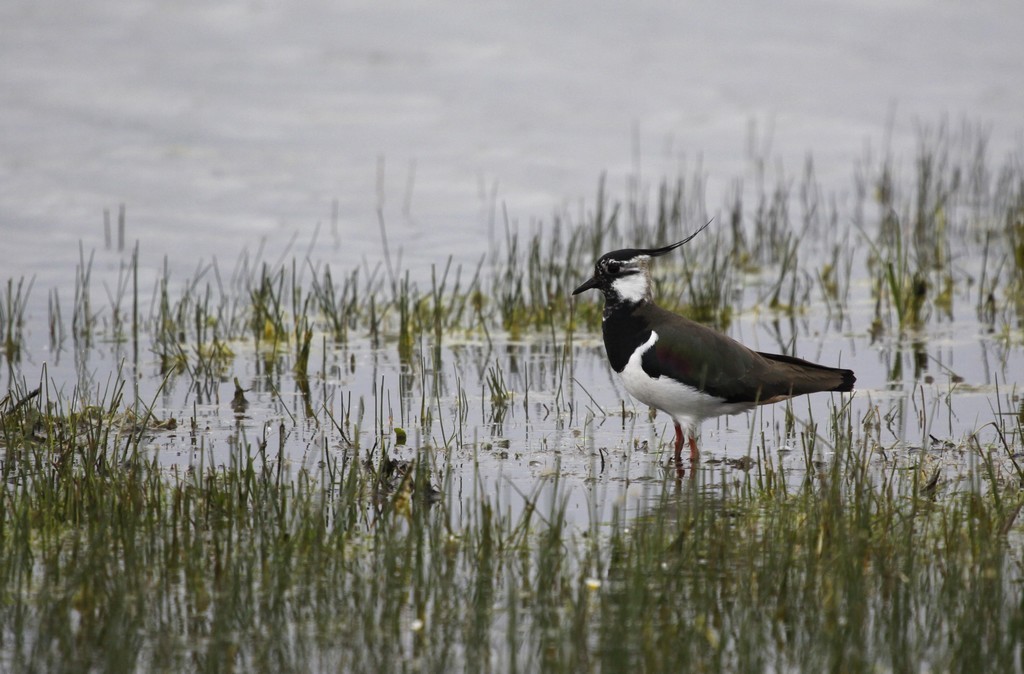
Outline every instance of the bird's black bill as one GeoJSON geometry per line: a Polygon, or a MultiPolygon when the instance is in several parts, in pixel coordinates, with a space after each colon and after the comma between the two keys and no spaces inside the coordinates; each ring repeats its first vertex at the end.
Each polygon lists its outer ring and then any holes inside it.
{"type": "Polygon", "coordinates": [[[576,295],[587,290],[598,287],[599,282],[596,276],[589,279],[582,284],[573,291],[571,295],[576,295]]]}
{"type": "Polygon", "coordinates": [[[638,251],[652,257],[663,255],[687,243],[698,235],[711,224],[711,219],[694,233],[680,241],[661,248],[638,251]]]}

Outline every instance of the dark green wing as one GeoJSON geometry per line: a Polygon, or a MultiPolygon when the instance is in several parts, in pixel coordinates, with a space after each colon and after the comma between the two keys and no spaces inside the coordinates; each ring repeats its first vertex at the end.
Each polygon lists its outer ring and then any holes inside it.
{"type": "Polygon", "coordinates": [[[652,377],[666,376],[729,402],[767,403],[793,396],[827,390],[848,391],[852,389],[854,378],[852,371],[823,366],[793,357],[755,352],[729,337],[700,324],[649,304],[645,309],[651,328],[659,334],[659,340],[642,358],[643,369],[652,377]]]}

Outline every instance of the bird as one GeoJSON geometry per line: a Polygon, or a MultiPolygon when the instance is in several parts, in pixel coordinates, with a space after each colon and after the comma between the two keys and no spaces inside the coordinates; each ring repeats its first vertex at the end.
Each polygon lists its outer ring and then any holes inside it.
{"type": "Polygon", "coordinates": [[[689,442],[691,465],[700,461],[696,435],[703,421],[718,416],[742,413],[761,405],[775,403],[797,396],[819,392],[852,392],[856,379],[853,370],[822,365],[791,356],[754,351],[723,333],[658,306],[653,299],[649,262],[686,244],[710,224],[706,224],[682,241],[654,249],[623,249],[605,253],[596,261],[594,275],[572,291],[573,297],[593,288],[601,291],[604,297],[602,332],[607,359],[627,390],[636,399],[671,416],[675,432],[674,461],[679,471],[684,440],[689,442]]]}

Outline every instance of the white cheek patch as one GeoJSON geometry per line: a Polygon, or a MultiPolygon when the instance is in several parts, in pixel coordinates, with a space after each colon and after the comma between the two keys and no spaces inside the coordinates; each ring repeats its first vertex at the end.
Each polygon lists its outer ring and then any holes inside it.
{"type": "Polygon", "coordinates": [[[612,287],[617,295],[627,302],[638,302],[644,299],[648,296],[650,290],[648,277],[644,272],[635,273],[615,279],[612,283],[612,287]]]}

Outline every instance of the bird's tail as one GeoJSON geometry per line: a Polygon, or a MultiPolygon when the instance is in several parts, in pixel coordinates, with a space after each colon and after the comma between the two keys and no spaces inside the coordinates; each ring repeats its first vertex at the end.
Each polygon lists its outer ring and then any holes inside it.
{"type": "Polygon", "coordinates": [[[810,393],[826,391],[849,392],[853,390],[856,378],[852,370],[821,365],[795,357],[776,354],[760,353],[763,357],[779,364],[787,372],[784,376],[790,383],[790,395],[800,395],[810,393]]]}

